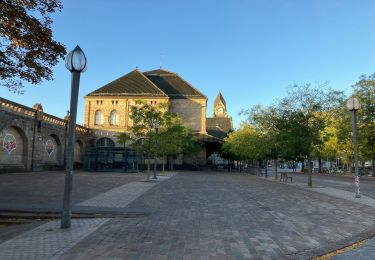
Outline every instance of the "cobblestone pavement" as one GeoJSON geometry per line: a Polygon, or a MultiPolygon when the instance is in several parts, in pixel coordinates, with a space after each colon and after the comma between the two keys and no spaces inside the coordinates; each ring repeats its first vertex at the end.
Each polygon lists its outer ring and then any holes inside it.
{"type": "Polygon", "coordinates": [[[77,204],[75,205],[79,206],[102,207],[123,208],[127,207],[129,203],[133,201],[158,183],[158,181],[162,181],[167,179],[173,176],[175,174],[170,174],[167,176],[159,176],[157,181],[147,182],[132,182],[110,190],[107,192],[98,195],[90,199],[77,204]]]}
{"type": "MultiPolygon", "coordinates": [[[[72,219],[71,229],[60,230],[60,221],[50,221],[44,224],[39,222],[34,224],[25,225],[18,227],[18,230],[11,227],[2,229],[2,234],[0,234],[0,259],[59,259],[62,254],[67,251],[85,237],[97,229],[109,220],[109,218],[105,219],[95,218],[97,219],[72,219]]],[[[156,182],[141,182],[137,181],[126,184],[96,196],[91,199],[81,202],[82,206],[99,207],[125,207],[135,199],[160,182],[173,176],[173,173],[168,176],[161,176],[156,182]]]]}
{"type": "Polygon", "coordinates": [[[132,207],[152,209],[153,214],[146,217],[127,219],[111,219],[61,256],[62,259],[263,259],[305,259],[343,246],[373,232],[375,221],[373,217],[374,209],[365,205],[314,192],[297,187],[263,180],[259,178],[247,175],[216,173],[181,173],[176,176],[155,186],[128,206],[132,207]]]}
{"type": "Polygon", "coordinates": [[[307,187],[307,183],[305,182],[301,182],[301,178],[296,180],[295,176],[293,176],[293,182],[280,182],[278,178],[276,181],[273,177],[265,179],[271,181],[278,182],[281,184],[300,187],[312,191],[321,193],[339,198],[366,205],[375,208],[375,199],[369,197],[362,194],[360,198],[355,198],[355,194],[353,191],[349,191],[330,187],[326,186],[327,182],[324,183],[325,186],[319,186],[315,184],[312,188],[307,187]]]}
{"type": "Polygon", "coordinates": [[[75,227],[68,230],[60,230],[60,221],[51,221],[40,226],[24,234],[22,234],[12,239],[0,244],[0,259],[4,260],[21,259],[58,259],[64,252],[68,250],[86,236],[91,233],[110,219],[82,219],[80,220],[72,220],[72,226],[75,227]]]}
{"type": "MultiPolygon", "coordinates": [[[[62,171],[53,171],[49,172],[43,172],[0,174],[0,209],[28,209],[32,208],[51,209],[62,209],[62,203],[64,183],[65,173],[62,171]]],[[[76,204],[108,191],[119,186],[145,178],[145,174],[133,173],[104,173],[74,172],[73,183],[72,204],[76,204]]]]}

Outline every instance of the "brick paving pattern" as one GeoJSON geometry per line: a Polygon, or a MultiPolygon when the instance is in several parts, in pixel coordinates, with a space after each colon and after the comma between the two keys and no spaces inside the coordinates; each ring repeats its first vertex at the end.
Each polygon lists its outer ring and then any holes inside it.
{"type": "MultiPolygon", "coordinates": [[[[375,208],[375,199],[372,198],[361,194],[361,198],[355,198],[355,195],[354,190],[351,192],[335,188],[330,187],[326,187],[313,185],[313,187],[312,188],[308,188],[306,182],[298,182],[294,181],[293,183],[289,182],[280,182],[279,180],[275,180],[272,177],[264,180],[279,182],[282,184],[284,184],[292,186],[296,186],[316,192],[328,195],[347,200],[357,203],[363,204],[375,208]]],[[[346,185],[351,185],[353,184],[347,183],[343,183],[346,185]]],[[[328,182],[332,182],[336,183],[338,182],[330,181],[325,181],[328,182]]]]}
{"type": "Polygon", "coordinates": [[[360,204],[292,186],[266,181],[252,176],[235,174],[181,173],[175,177],[154,187],[130,204],[129,207],[148,208],[154,213],[146,217],[127,219],[112,219],[60,257],[64,259],[231,259],[306,259],[343,245],[360,233],[368,230],[374,226],[373,209],[364,204],[360,204]]]}
{"type": "Polygon", "coordinates": [[[30,231],[20,235],[12,239],[0,244],[0,259],[4,260],[23,259],[58,259],[59,256],[79,242],[82,239],[97,229],[110,219],[85,219],[77,220],[73,219],[72,224],[73,228],[62,230],[60,227],[60,221],[51,221],[36,228],[30,231]]]}
{"type": "Polygon", "coordinates": [[[131,202],[138,197],[151,188],[155,185],[155,183],[143,182],[133,182],[113,189],[107,192],[98,195],[90,199],[77,204],[77,206],[87,206],[106,207],[110,207],[117,208],[115,207],[123,208],[127,206],[131,202]]]}

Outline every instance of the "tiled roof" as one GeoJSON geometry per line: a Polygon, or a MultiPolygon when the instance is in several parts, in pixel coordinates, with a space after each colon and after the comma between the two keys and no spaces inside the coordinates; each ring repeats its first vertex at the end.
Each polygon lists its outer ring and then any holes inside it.
{"type": "Polygon", "coordinates": [[[129,73],[119,78],[96,90],[88,94],[87,96],[93,96],[122,95],[145,96],[155,96],[166,97],[166,94],[156,86],[142,73],[137,69],[135,69],[129,73]]]}
{"type": "Polygon", "coordinates": [[[144,73],[155,85],[171,98],[185,98],[190,97],[205,98],[207,97],[187,82],[177,74],[163,69],[154,70],[150,71],[144,73]]]}

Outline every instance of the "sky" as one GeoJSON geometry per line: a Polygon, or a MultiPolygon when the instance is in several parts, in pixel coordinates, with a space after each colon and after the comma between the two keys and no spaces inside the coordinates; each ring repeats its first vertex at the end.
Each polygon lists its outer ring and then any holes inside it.
{"type": "MultiPolygon", "coordinates": [[[[77,123],[83,123],[84,105],[84,96],[94,90],[131,71],[137,66],[142,71],[152,70],[160,67],[177,73],[208,97],[207,116],[212,116],[214,99],[220,90],[226,101],[228,112],[233,118],[234,125],[238,126],[243,118],[238,115],[241,110],[250,108],[257,104],[268,105],[285,96],[287,87],[293,84],[307,84],[317,85],[329,82],[329,87],[345,91],[346,95],[351,95],[351,87],[362,74],[371,74],[375,72],[375,1],[317,0],[138,0],[103,0],[62,0],[63,11],[53,14],[53,25],[54,39],[64,44],[70,52],[77,44],[84,50],[88,60],[88,69],[81,76],[77,123]]],[[[0,96],[30,107],[36,103],[41,103],[45,112],[63,118],[70,105],[70,73],[61,61],[54,69],[54,81],[44,81],[38,85],[25,84],[25,93],[21,95],[10,92],[4,88],[0,88],[0,96]]]]}

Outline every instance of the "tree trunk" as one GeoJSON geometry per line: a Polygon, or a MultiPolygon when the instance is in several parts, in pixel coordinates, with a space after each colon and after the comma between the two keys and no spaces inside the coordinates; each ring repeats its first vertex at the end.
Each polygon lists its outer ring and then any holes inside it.
{"type": "Polygon", "coordinates": [[[302,165],[301,166],[301,172],[304,173],[305,165],[305,161],[303,157],[301,160],[302,165]]]}
{"type": "Polygon", "coordinates": [[[320,156],[318,159],[318,172],[321,173],[322,173],[322,160],[320,156]]]}
{"type": "Polygon", "coordinates": [[[171,158],[171,171],[173,171],[173,163],[174,159],[173,161],[173,155],[171,158]]]}
{"type": "Polygon", "coordinates": [[[268,162],[269,161],[265,160],[266,164],[265,162],[265,178],[268,178],[268,162]]]}
{"type": "Polygon", "coordinates": [[[308,187],[312,187],[312,164],[311,159],[309,154],[308,159],[308,187]]]}
{"type": "Polygon", "coordinates": [[[279,177],[277,176],[278,166],[278,160],[276,159],[274,160],[275,166],[275,177],[274,175],[275,180],[279,177]]]}

